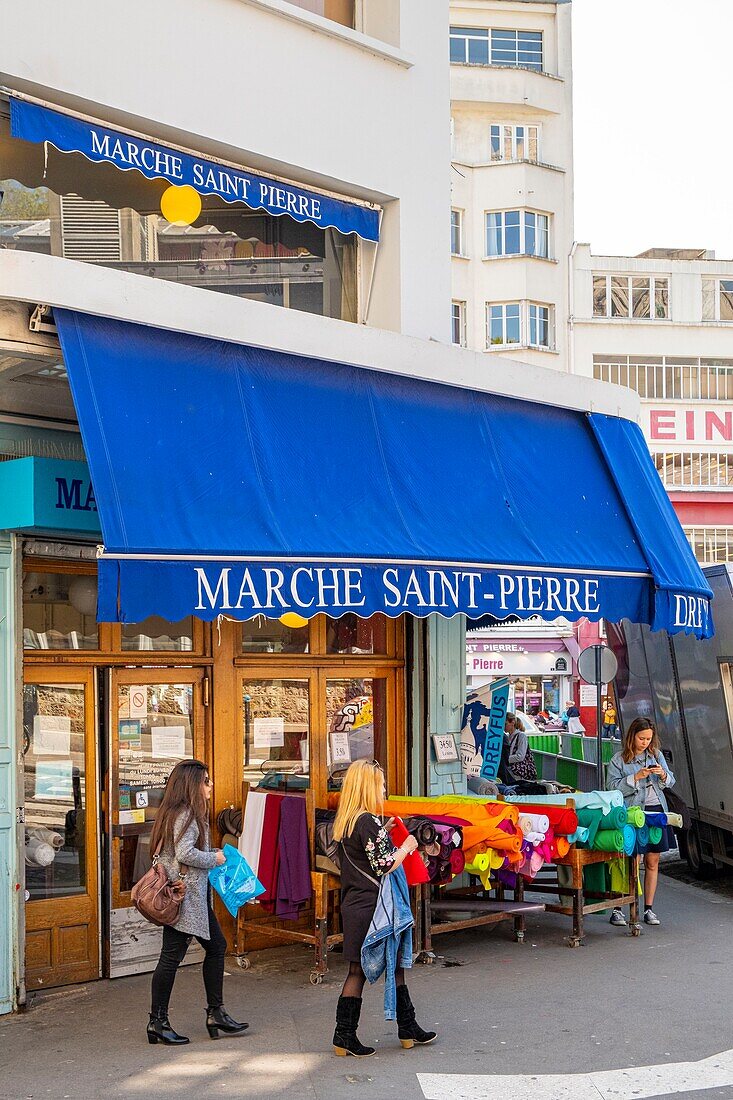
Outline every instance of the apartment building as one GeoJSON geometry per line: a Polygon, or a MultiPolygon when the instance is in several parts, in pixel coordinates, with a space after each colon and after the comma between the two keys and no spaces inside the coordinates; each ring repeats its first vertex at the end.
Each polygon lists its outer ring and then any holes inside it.
{"type": "Polygon", "coordinates": [[[478,351],[517,355],[524,361],[567,370],[568,259],[573,241],[573,191],[571,5],[567,0],[455,0],[450,4],[451,160],[452,341],[478,351]]]}
{"type": "Polygon", "coordinates": [[[570,307],[571,368],[575,373],[632,388],[641,398],[642,426],[658,472],[699,561],[704,562],[733,561],[733,261],[716,260],[714,252],[701,249],[652,248],[636,257],[594,255],[589,244],[577,244],[572,255],[572,295],[570,307]]]}

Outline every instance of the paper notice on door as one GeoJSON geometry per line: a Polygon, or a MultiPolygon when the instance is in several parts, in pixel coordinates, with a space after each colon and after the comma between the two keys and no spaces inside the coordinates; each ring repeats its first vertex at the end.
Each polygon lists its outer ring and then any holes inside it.
{"type": "Polygon", "coordinates": [[[34,798],[39,799],[51,799],[69,801],[73,801],[72,764],[71,758],[64,760],[37,760],[35,771],[35,787],[34,798]]]}
{"type": "Polygon", "coordinates": [[[186,757],[186,731],[184,726],[154,726],[150,728],[152,743],[152,757],[157,758],[180,759],[186,757]]]}
{"type": "Polygon", "coordinates": [[[35,715],[34,720],[34,727],[33,750],[36,756],[51,755],[70,756],[71,719],[67,716],[57,715],[35,715]]]}
{"type": "Polygon", "coordinates": [[[595,706],[597,702],[597,689],[595,685],[581,684],[580,687],[580,707],[595,706]]]}
{"type": "Polygon", "coordinates": [[[119,825],[145,824],[145,809],[132,809],[130,810],[119,810],[119,825]]]}
{"type": "Polygon", "coordinates": [[[254,748],[284,747],[284,717],[273,717],[271,718],[255,718],[253,723],[254,731],[254,748]]]}
{"type": "Polygon", "coordinates": [[[132,719],[147,717],[147,690],[146,686],[130,686],[129,691],[129,713],[128,717],[132,719]]]}
{"type": "Polygon", "coordinates": [[[351,763],[351,755],[348,731],[343,730],[341,731],[333,731],[330,735],[331,757],[333,764],[351,763]]]}

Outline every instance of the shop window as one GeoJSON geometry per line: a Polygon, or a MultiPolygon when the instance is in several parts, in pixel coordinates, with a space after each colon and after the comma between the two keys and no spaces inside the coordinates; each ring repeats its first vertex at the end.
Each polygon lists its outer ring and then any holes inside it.
{"type": "Polygon", "coordinates": [[[122,171],[109,164],[93,164],[79,154],[68,154],[10,137],[9,122],[0,118],[0,198],[0,247],[55,255],[344,320],[357,321],[357,248],[355,236],[297,221],[286,214],[275,216],[211,196],[202,196],[202,213],[192,225],[167,222],[161,212],[160,199],[169,185],[164,179],[149,180],[136,170],[122,171]]]}
{"type": "Polygon", "coordinates": [[[329,735],[327,752],[329,772],[329,789],[339,788],[344,773],[350,763],[360,759],[378,760],[387,774],[386,678],[361,678],[331,679],[326,680],[326,704],[329,735]]]}
{"type": "Polygon", "coordinates": [[[25,650],[84,650],[97,649],[99,645],[98,627],[95,619],[97,594],[96,576],[80,574],[26,571],[23,577],[23,642],[25,650]]]}
{"type": "Polygon", "coordinates": [[[330,654],[378,654],[383,655],[387,653],[387,617],[380,613],[365,619],[350,612],[339,618],[327,617],[326,636],[326,652],[330,654]]]}
{"type": "Polygon", "coordinates": [[[158,616],[152,616],[142,622],[134,624],[123,624],[121,628],[121,647],[123,651],[166,651],[170,652],[191,651],[193,647],[193,620],[190,616],[178,622],[170,622],[158,616]]]}
{"type": "Polygon", "coordinates": [[[244,756],[243,776],[251,785],[266,789],[304,789],[310,785],[310,692],[308,679],[281,678],[244,681],[241,688],[244,756]]]}
{"type": "Polygon", "coordinates": [[[86,838],[85,689],[83,684],[26,684],[23,695],[25,843],[25,885],[29,900],[52,900],[86,893],[86,838]]]}
{"type": "Polygon", "coordinates": [[[269,619],[261,615],[244,623],[241,632],[241,649],[243,653],[309,653],[309,623],[293,626],[285,615],[286,623],[279,619],[269,619]]]}

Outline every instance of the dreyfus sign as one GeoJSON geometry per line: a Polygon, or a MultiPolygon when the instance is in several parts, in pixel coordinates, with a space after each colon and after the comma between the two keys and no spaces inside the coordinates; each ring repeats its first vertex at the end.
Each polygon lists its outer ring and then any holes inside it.
{"type": "Polygon", "coordinates": [[[33,457],[27,457],[0,463],[0,529],[33,532],[83,533],[96,536],[101,534],[94,492],[86,463],[33,457]]]}

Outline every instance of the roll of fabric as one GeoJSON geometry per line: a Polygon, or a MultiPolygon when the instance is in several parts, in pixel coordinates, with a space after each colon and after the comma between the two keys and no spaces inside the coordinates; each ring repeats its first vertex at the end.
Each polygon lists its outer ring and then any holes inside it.
{"type": "Polygon", "coordinates": [[[550,852],[552,860],[566,856],[570,849],[570,845],[567,836],[561,835],[554,837],[551,843],[551,847],[550,852]]]}
{"type": "Polygon", "coordinates": [[[636,848],[636,852],[644,852],[648,846],[649,840],[649,830],[645,823],[644,825],[637,829],[636,848]]]}
{"type": "Polygon", "coordinates": [[[587,838],[581,843],[585,846],[592,847],[603,816],[601,810],[597,808],[582,808],[577,811],[579,826],[586,828],[588,833],[587,838]]]}
{"type": "Polygon", "coordinates": [[[520,813],[518,820],[518,825],[526,837],[533,833],[540,833],[544,836],[547,832],[550,824],[549,818],[546,814],[520,813]]]}
{"type": "Polygon", "coordinates": [[[636,845],[637,833],[636,829],[631,825],[628,824],[623,827],[622,831],[624,844],[623,848],[625,855],[629,856],[633,854],[636,845]]]}
{"type": "Polygon", "coordinates": [[[459,849],[454,849],[451,853],[450,860],[449,860],[452,872],[454,876],[461,874],[464,870],[465,866],[465,857],[463,852],[459,849]]]}
{"type": "Polygon", "coordinates": [[[539,833],[533,832],[525,834],[525,838],[531,845],[535,846],[541,844],[545,840],[546,834],[544,833],[539,833]]]}
{"type": "Polygon", "coordinates": [[[548,812],[548,807],[560,805],[564,806],[567,799],[572,798],[575,803],[576,809],[599,809],[603,813],[607,813],[614,806],[623,806],[624,802],[622,793],[618,790],[608,791],[574,792],[570,795],[565,794],[541,796],[535,795],[515,795],[507,797],[507,801],[520,807],[522,813],[531,803],[533,812],[548,812]]]}
{"type": "Polygon", "coordinates": [[[639,806],[632,806],[627,808],[627,823],[638,829],[643,826],[646,822],[644,811],[639,806]]]}
{"type": "MultiPolygon", "coordinates": [[[[548,828],[550,824],[555,834],[569,835],[575,832],[579,824],[576,811],[563,806],[543,805],[531,803],[522,805],[521,814],[544,814],[548,820],[548,828]]],[[[512,807],[506,806],[507,811],[512,807]]]]}
{"type": "MultiPolygon", "coordinates": [[[[429,873],[419,853],[415,850],[407,855],[403,861],[402,865],[405,871],[408,886],[414,886],[429,881],[429,873]]],[[[410,834],[402,819],[396,816],[391,832],[391,839],[395,846],[400,847],[410,834]]]]}
{"type": "Polygon", "coordinates": [[[624,835],[622,829],[614,829],[610,830],[599,830],[596,835],[593,845],[594,850],[614,852],[620,852],[624,851],[624,835]]]}
{"type": "Polygon", "coordinates": [[[621,807],[612,807],[609,812],[603,815],[600,822],[599,831],[618,830],[622,829],[627,823],[627,809],[622,805],[621,807]]]}
{"type": "Polygon", "coordinates": [[[584,845],[587,843],[589,835],[589,828],[579,825],[578,829],[572,834],[567,837],[570,844],[577,844],[584,845]]]}
{"type": "Polygon", "coordinates": [[[674,828],[682,829],[683,825],[683,819],[681,814],[667,811],[667,825],[674,828]]]}
{"type": "Polygon", "coordinates": [[[648,839],[650,845],[658,845],[662,839],[663,829],[660,825],[652,825],[648,827],[648,839]]]}
{"type": "MultiPolygon", "coordinates": [[[[646,824],[650,829],[654,827],[664,828],[667,826],[668,822],[667,814],[662,812],[645,812],[646,824]]],[[[651,840],[651,833],[650,836],[651,843],[658,843],[658,841],[651,840]]]]}

